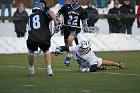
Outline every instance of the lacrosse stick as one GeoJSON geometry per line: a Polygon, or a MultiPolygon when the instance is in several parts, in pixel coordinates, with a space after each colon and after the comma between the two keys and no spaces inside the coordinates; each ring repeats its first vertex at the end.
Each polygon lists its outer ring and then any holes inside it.
{"type": "Polygon", "coordinates": [[[63,54],[63,52],[52,52],[57,58],[58,56],[63,54]]]}
{"type": "Polygon", "coordinates": [[[55,33],[54,31],[51,35],[51,38],[55,33]]]}
{"type": "MultiPolygon", "coordinates": [[[[99,33],[99,27],[95,26],[96,27],[89,27],[89,33],[92,33],[90,32],[97,34],[99,33]]],[[[65,26],[73,27],[77,28],[81,28],[83,27],[77,26],[68,25],[64,24],[61,24],[60,27],[65,26]]]]}
{"type": "Polygon", "coordinates": [[[89,27],[89,33],[93,33],[98,34],[99,32],[99,27],[95,26],[96,27],[89,27]]]}

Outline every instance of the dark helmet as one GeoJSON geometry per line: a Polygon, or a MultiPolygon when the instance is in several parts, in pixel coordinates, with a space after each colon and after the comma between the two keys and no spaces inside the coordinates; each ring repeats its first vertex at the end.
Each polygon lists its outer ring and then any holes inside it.
{"type": "Polygon", "coordinates": [[[78,9],[80,7],[80,3],[79,0],[71,0],[71,5],[74,10],[78,9]]]}

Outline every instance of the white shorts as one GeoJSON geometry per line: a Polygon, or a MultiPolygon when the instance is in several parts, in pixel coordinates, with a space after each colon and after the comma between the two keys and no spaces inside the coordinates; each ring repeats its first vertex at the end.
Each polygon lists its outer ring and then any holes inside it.
{"type": "Polygon", "coordinates": [[[96,57],[94,60],[90,61],[89,65],[90,63],[90,66],[96,64],[97,64],[97,67],[100,67],[102,64],[102,58],[100,58],[96,57]]]}
{"type": "Polygon", "coordinates": [[[102,58],[98,58],[97,67],[100,67],[102,64],[102,58]]]}

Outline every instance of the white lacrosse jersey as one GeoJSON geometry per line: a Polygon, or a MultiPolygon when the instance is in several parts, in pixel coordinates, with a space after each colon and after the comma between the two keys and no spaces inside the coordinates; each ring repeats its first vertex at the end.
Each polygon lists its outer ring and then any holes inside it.
{"type": "Polygon", "coordinates": [[[85,67],[91,67],[89,66],[97,64],[98,67],[101,66],[102,62],[102,58],[98,58],[95,54],[91,49],[91,48],[86,51],[87,52],[82,53],[79,51],[80,47],[80,45],[75,45],[77,46],[73,46],[69,47],[69,50],[72,54],[74,58],[80,66],[85,67]]]}

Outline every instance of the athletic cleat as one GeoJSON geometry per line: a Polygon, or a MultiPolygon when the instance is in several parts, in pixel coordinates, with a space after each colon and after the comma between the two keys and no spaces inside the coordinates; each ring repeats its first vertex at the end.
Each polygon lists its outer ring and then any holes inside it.
{"type": "Polygon", "coordinates": [[[48,74],[48,76],[54,76],[54,74],[48,74]]]}
{"type": "Polygon", "coordinates": [[[106,70],[106,66],[104,65],[100,65],[102,66],[98,67],[98,70],[106,70]]]}
{"type": "Polygon", "coordinates": [[[116,66],[122,69],[124,69],[124,64],[123,63],[119,63],[119,66],[116,66]]]}
{"type": "Polygon", "coordinates": [[[34,66],[29,66],[29,71],[30,75],[34,75],[35,73],[34,66]]]}
{"type": "Polygon", "coordinates": [[[47,69],[48,75],[49,76],[54,76],[52,69],[47,69]]]}
{"type": "Polygon", "coordinates": [[[68,66],[70,65],[70,60],[71,58],[70,57],[66,57],[65,61],[64,62],[65,65],[68,66]]]}

